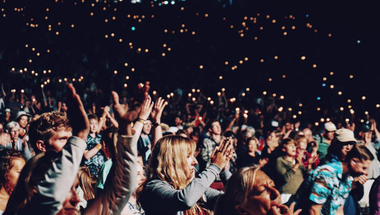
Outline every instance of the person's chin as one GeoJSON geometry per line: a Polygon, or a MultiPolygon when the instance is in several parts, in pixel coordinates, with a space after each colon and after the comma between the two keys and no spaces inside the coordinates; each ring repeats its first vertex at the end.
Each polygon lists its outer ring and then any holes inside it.
{"type": "Polygon", "coordinates": [[[74,208],[64,208],[64,215],[79,215],[80,213],[80,211],[78,209],[74,208]]]}

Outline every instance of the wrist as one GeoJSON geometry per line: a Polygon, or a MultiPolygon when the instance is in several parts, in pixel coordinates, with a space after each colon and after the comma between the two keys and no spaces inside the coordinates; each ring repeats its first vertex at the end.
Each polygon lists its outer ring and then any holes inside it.
{"type": "Polygon", "coordinates": [[[139,117],[136,122],[139,122],[143,124],[143,126],[146,122],[146,119],[145,119],[141,117],[139,117]]]}
{"type": "Polygon", "coordinates": [[[153,122],[152,125],[156,127],[161,125],[161,122],[153,122]]]}
{"type": "Polygon", "coordinates": [[[99,143],[94,147],[98,150],[100,150],[102,147],[103,146],[99,143]]]}

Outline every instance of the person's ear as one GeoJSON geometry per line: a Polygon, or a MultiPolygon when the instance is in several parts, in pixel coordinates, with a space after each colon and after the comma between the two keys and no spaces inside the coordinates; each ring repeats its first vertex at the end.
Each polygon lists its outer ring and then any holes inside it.
{"type": "Polygon", "coordinates": [[[356,158],[352,158],[351,163],[351,165],[355,165],[360,161],[356,158]]]}
{"type": "Polygon", "coordinates": [[[39,150],[42,152],[46,152],[46,146],[44,142],[45,141],[39,140],[36,142],[36,146],[38,149],[39,150]]]}
{"type": "Polygon", "coordinates": [[[240,205],[236,205],[235,207],[235,211],[240,215],[248,215],[247,211],[241,206],[243,205],[238,204],[240,205]]]}

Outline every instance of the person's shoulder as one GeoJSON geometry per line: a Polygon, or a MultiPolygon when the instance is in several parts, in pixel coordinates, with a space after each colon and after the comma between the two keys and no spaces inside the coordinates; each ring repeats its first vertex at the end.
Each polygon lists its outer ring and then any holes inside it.
{"type": "Polygon", "coordinates": [[[339,168],[341,168],[341,162],[335,162],[331,163],[325,164],[316,168],[313,173],[315,174],[313,175],[322,175],[331,177],[335,177],[338,173],[339,168]]]}

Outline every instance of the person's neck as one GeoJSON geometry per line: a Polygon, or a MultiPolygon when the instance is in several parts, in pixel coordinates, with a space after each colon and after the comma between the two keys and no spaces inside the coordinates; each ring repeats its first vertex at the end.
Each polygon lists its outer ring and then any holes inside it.
{"type": "Polygon", "coordinates": [[[279,146],[279,143],[277,142],[273,142],[273,143],[269,145],[270,150],[273,151],[279,146]]]}
{"type": "Polygon", "coordinates": [[[331,145],[332,140],[328,139],[325,138],[325,142],[330,145],[331,145]]]}
{"type": "Polygon", "coordinates": [[[220,134],[216,134],[212,133],[211,135],[212,139],[213,139],[218,143],[219,143],[221,138],[220,139],[221,135],[220,134]]]}
{"type": "Polygon", "coordinates": [[[341,160],[343,171],[342,169],[343,176],[347,176],[349,173],[348,162],[342,161],[341,160]]]}
{"type": "Polygon", "coordinates": [[[285,154],[284,159],[290,162],[293,162],[294,161],[294,157],[290,155],[286,155],[285,154]]]}
{"type": "Polygon", "coordinates": [[[10,195],[8,193],[5,189],[4,186],[1,186],[0,191],[0,198],[3,199],[9,199],[10,195]]]}
{"type": "Polygon", "coordinates": [[[96,133],[90,133],[90,136],[94,138],[95,136],[96,138],[96,133]]]}
{"type": "Polygon", "coordinates": [[[256,152],[252,151],[251,151],[247,154],[252,157],[256,157],[256,152]]]}

